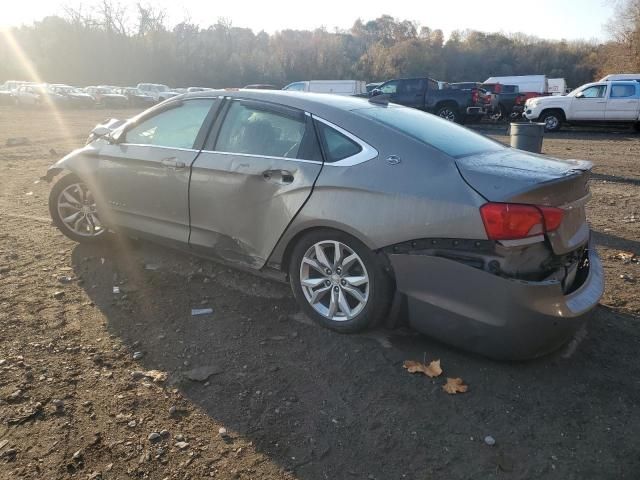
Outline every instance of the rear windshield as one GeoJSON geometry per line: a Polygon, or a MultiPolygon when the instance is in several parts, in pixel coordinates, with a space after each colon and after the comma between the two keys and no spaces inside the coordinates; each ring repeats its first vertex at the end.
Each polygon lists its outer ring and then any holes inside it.
{"type": "Polygon", "coordinates": [[[438,149],[453,157],[460,157],[485,152],[501,150],[505,147],[496,142],[449,121],[440,118],[434,115],[410,108],[390,105],[386,107],[373,107],[353,110],[356,113],[384,124],[438,149]]]}

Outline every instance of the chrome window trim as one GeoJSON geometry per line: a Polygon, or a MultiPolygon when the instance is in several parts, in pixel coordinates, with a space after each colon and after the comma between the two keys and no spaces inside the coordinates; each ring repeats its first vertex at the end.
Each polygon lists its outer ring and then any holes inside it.
{"type": "Polygon", "coordinates": [[[354,166],[376,158],[380,153],[375,148],[349,132],[338,126],[313,114],[312,113],[312,118],[334,129],[359,145],[362,149],[361,151],[354,155],[345,158],[336,162],[324,162],[324,166],[341,167],[354,166]]]}
{"type": "Polygon", "coordinates": [[[174,150],[192,152],[200,152],[200,150],[191,148],[174,147],[157,145],[149,144],[127,143],[117,143],[116,145],[124,146],[147,147],[174,150]]]}

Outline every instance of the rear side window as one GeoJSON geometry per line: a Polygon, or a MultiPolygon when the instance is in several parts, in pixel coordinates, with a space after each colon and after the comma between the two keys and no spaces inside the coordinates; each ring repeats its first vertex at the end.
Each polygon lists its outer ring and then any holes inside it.
{"type": "Polygon", "coordinates": [[[618,85],[614,84],[611,91],[611,98],[622,98],[631,97],[635,96],[636,90],[636,86],[634,85],[626,84],[622,85],[618,85]]]}
{"type": "Polygon", "coordinates": [[[297,158],[305,132],[306,125],[303,115],[287,115],[274,110],[269,110],[268,106],[263,107],[255,102],[248,102],[234,101],[228,111],[221,128],[215,148],[216,151],[288,158],[297,158]]]}
{"type": "Polygon", "coordinates": [[[321,122],[316,122],[321,139],[326,163],[333,163],[360,153],[362,147],[357,143],[333,128],[321,122]]]}
{"type": "Polygon", "coordinates": [[[353,112],[388,126],[440,150],[453,157],[460,157],[483,152],[498,151],[506,148],[500,144],[483,136],[458,125],[430,114],[411,108],[390,105],[385,107],[372,107],[353,110],[353,112]]]}
{"type": "Polygon", "coordinates": [[[416,93],[420,93],[425,90],[426,80],[422,79],[411,79],[407,80],[403,80],[399,82],[398,89],[398,93],[403,93],[407,94],[416,93]]]}

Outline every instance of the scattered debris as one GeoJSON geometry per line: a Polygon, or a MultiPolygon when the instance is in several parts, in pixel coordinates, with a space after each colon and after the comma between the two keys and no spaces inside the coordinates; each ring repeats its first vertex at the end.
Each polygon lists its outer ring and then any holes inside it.
{"type": "Polygon", "coordinates": [[[175,446],[180,449],[183,450],[189,447],[189,443],[182,441],[180,441],[175,443],[175,446]]]}
{"type": "Polygon", "coordinates": [[[59,300],[63,298],[65,294],[65,292],[63,291],[55,291],[53,294],[53,298],[59,300]]]}
{"type": "Polygon", "coordinates": [[[8,138],[5,145],[9,147],[12,146],[17,146],[30,145],[30,140],[26,137],[14,137],[12,138],[8,138]]]}
{"type": "Polygon", "coordinates": [[[68,284],[72,282],[73,280],[73,278],[69,276],[59,276],[57,279],[58,282],[62,284],[68,284]]]}
{"type": "Polygon", "coordinates": [[[185,377],[191,381],[204,382],[210,377],[214,375],[222,373],[222,371],[220,368],[213,366],[200,366],[202,367],[197,367],[185,372],[185,377]]]}
{"type": "Polygon", "coordinates": [[[219,429],[219,433],[220,437],[225,438],[229,437],[228,436],[227,429],[223,427],[220,427],[219,429]]]}
{"type": "Polygon", "coordinates": [[[151,370],[147,371],[135,371],[131,372],[131,376],[135,379],[143,378],[147,378],[151,379],[155,382],[160,383],[166,381],[168,376],[167,372],[156,370],[151,370]]]}
{"type": "Polygon", "coordinates": [[[440,376],[443,372],[440,365],[440,359],[432,361],[427,365],[423,363],[411,360],[404,361],[403,367],[410,373],[422,373],[428,377],[432,378],[440,376]]]}
{"type": "Polygon", "coordinates": [[[211,308],[192,308],[191,313],[192,316],[197,316],[208,315],[213,313],[213,309],[211,308]]]}
{"type": "Polygon", "coordinates": [[[153,432],[148,435],[148,440],[151,442],[156,442],[160,440],[161,438],[161,434],[157,432],[153,432]]]}
{"type": "Polygon", "coordinates": [[[119,286],[113,286],[113,294],[119,294],[121,293],[120,288],[119,286]]]}
{"type": "Polygon", "coordinates": [[[485,436],[484,440],[485,444],[489,446],[493,446],[496,444],[496,440],[492,436],[488,435],[489,436],[485,436]]]}
{"type": "Polygon", "coordinates": [[[132,356],[133,360],[138,360],[142,359],[144,355],[143,352],[139,351],[135,351],[132,356]]]}
{"type": "Polygon", "coordinates": [[[160,267],[159,265],[155,264],[145,264],[145,270],[153,271],[157,271],[160,267]]]}
{"type": "Polygon", "coordinates": [[[468,391],[468,386],[464,384],[462,378],[447,378],[447,382],[442,388],[446,393],[451,394],[464,393],[468,391]]]}

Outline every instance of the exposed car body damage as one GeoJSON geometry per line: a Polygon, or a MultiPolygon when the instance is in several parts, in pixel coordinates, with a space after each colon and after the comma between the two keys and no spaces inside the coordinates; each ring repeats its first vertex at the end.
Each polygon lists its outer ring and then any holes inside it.
{"type": "MultiPolygon", "coordinates": [[[[211,91],[184,95],[166,101],[126,122],[112,119],[96,127],[86,144],[49,168],[48,179],[67,169],[88,184],[96,199],[101,222],[108,228],[155,240],[239,267],[266,273],[276,271],[305,283],[295,298],[317,299],[315,288],[331,294],[331,303],[317,308],[339,324],[344,311],[363,311],[375,285],[389,285],[396,292],[396,303],[405,303],[410,323],[420,331],[463,348],[497,358],[526,358],[544,354],[562,344],[586,319],[603,294],[603,271],[596,253],[589,245],[589,230],[585,215],[591,163],[558,160],[510,149],[430,115],[396,106],[334,96],[267,91],[211,91]],[[128,134],[172,109],[201,108],[206,107],[190,144],[174,147],[146,142],[144,135],[130,141],[128,134]],[[330,130],[353,152],[330,159],[324,130],[330,130]],[[235,134],[224,129],[246,111],[253,112],[235,134]],[[235,146],[248,139],[264,148],[264,154],[235,146]],[[358,271],[341,277],[345,253],[358,271]],[[335,238],[317,238],[303,249],[297,247],[314,236],[316,231],[335,238]],[[413,127],[424,119],[434,130],[413,127]],[[344,291],[362,302],[347,302],[344,291]],[[367,285],[356,291],[348,281],[367,285]],[[525,228],[513,237],[511,229],[525,228]]],[[[380,302],[376,307],[383,315],[390,306],[380,302]]]]}

